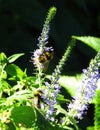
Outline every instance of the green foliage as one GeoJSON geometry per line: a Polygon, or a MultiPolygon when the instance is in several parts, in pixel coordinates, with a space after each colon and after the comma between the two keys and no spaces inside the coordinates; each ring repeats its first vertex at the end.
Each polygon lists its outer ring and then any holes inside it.
{"type": "Polygon", "coordinates": [[[0,52],[0,65],[5,65],[3,64],[7,63],[7,59],[6,55],[2,52],[1,54],[0,52]]]}
{"type": "MultiPolygon", "coordinates": [[[[53,124],[51,123],[47,120],[45,118],[41,112],[33,107],[33,101],[35,88],[37,88],[38,87],[36,83],[35,84],[36,78],[37,77],[31,76],[27,76],[27,74],[26,70],[24,71],[18,66],[16,64],[12,63],[21,56],[24,54],[16,54],[11,56],[7,58],[5,54],[1,52],[0,56],[1,78],[0,82],[1,82],[0,87],[1,91],[0,96],[1,94],[0,106],[1,110],[0,111],[0,127],[4,129],[10,130],[14,130],[16,129],[20,130],[27,129],[31,130],[32,127],[35,130],[43,130],[41,129],[53,130],[57,129],[58,130],[71,130],[73,129],[67,126],[63,126],[60,124],[53,124]]],[[[59,105],[64,103],[69,102],[69,100],[64,98],[65,97],[61,94],[60,93],[57,97],[58,103],[59,104],[54,107],[58,110],[56,114],[58,115],[61,114],[68,116],[66,110],[62,107],[59,105]]]]}
{"type": "Polygon", "coordinates": [[[47,121],[49,120],[46,120],[42,114],[37,110],[36,109],[37,120],[36,124],[37,122],[37,124],[40,129],[40,130],[45,129],[50,130],[54,130],[54,127],[47,121]],[[44,126],[44,124],[45,124],[45,125],[44,126]]]}
{"type": "Polygon", "coordinates": [[[7,73],[12,77],[12,80],[18,81],[16,80],[21,80],[25,79],[26,75],[26,72],[23,72],[18,66],[14,64],[11,64],[7,66],[6,69],[7,73]]]}
{"type": "Polygon", "coordinates": [[[23,127],[23,126],[27,128],[31,128],[33,125],[35,121],[35,114],[33,108],[29,106],[20,106],[18,107],[14,107],[11,112],[11,117],[10,115],[11,120],[15,123],[16,126],[23,127]]]}
{"type": "Polygon", "coordinates": [[[11,63],[13,62],[21,56],[25,55],[23,54],[25,53],[19,53],[21,54],[16,54],[12,55],[9,57],[8,58],[8,62],[11,63]]]}
{"type": "MultiPolygon", "coordinates": [[[[27,77],[26,71],[23,72],[18,66],[12,63],[13,62],[21,56],[24,54],[15,54],[7,58],[5,54],[4,53],[0,53],[0,72],[1,70],[0,77],[0,98],[1,96],[0,103],[0,128],[4,129],[8,129],[13,130],[17,128],[16,126],[15,128],[16,123],[20,123],[25,124],[28,128],[31,124],[32,126],[32,119],[35,119],[35,115],[32,107],[28,106],[22,106],[29,102],[28,99],[33,97],[33,94],[31,90],[30,92],[29,84],[31,84],[30,79],[32,80],[32,78],[31,77],[27,77]],[[25,118],[26,117],[28,118],[25,118]]],[[[31,82],[34,82],[34,77],[33,75],[33,81],[31,82]]]]}
{"type": "MultiPolygon", "coordinates": [[[[37,82],[37,77],[35,76],[28,76],[27,73],[27,68],[23,71],[19,66],[14,63],[13,62],[17,60],[20,57],[24,55],[23,53],[17,54],[15,54],[9,57],[6,56],[4,52],[0,53],[0,130],[79,130],[80,128],[78,127],[76,119],[75,119],[69,115],[68,114],[67,110],[66,103],[69,104],[70,100],[67,98],[61,93],[57,95],[57,101],[54,107],[56,111],[54,111],[54,117],[55,117],[54,121],[52,121],[46,118],[44,112],[45,114],[45,108],[44,106],[43,110],[35,107],[34,103],[34,99],[38,96],[34,94],[37,89],[43,88],[47,87],[44,82],[48,79],[51,83],[52,88],[55,86],[54,90],[56,90],[56,86],[58,82],[59,77],[64,64],[70,53],[74,45],[75,41],[75,39],[81,41],[87,45],[88,45],[97,51],[99,51],[100,49],[100,44],[99,46],[100,39],[98,38],[85,36],[85,37],[72,36],[71,42],[66,50],[64,55],[62,58],[54,71],[53,80],[51,80],[51,82],[49,78],[45,79],[45,74],[41,75],[39,74],[40,82],[43,81],[41,85],[40,86],[37,82]],[[71,122],[65,123],[67,119],[67,118],[67,116],[70,121],[71,122]]],[[[77,74],[74,76],[61,76],[59,83],[65,91],[66,95],[68,90],[70,96],[74,96],[77,88],[82,77],[82,74],[77,74]]],[[[46,36],[48,33],[49,25],[56,12],[56,9],[57,8],[53,7],[49,9],[47,17],[43,27],[44,30],[41,35],[41,41],[42,43],[40,47],[45,47],[45,43],[44,43],[46,36]]],[[[99,124],[100,116],[100,103],[99,99],[100,93],[98,90],[97,94],[95,106],[95,130],[99,130],[100,128],[100,122],[99,124]]],[[[45,103],[45,105],[47,105],[42,98],[41,96],[40,98],[36,99],[39,104],[40,101],[40,104],[45,103]]],[[[79,4],[85,10],[86,10],[85,3],[82,1],[84,4],[84,6],[82,6],[80,1],[79,4]]],[[[92,129],[94,127],[89,127],[88,130],[92,129]]],[[[48,91],[51,89],[49,87],[48,91]]],[[[35,1],[35,3],[39,3],[37,2],[35,1]]],[[[52,94],[51,97],[53,97],[52,94]]],[[[47,99],[48,101],[48,96],[47,99]]]]}
{"type": "Polygon", "coordinates": [[[98,52],[100,49],[100,38],[89,36],[72,36],[72,38],[80,41],[94,49],[94,50],[98,52]]]}
{"type": "Polygon", "coordinates": [[[95,130],[93,126],[89,127],[87,127],[87,130],[95,130]]]}
{"type": "Polygon", "coordinates": [[[74,96],[78,86],[79,86],[80,83],[83,77],[83,75],[81,74],[77,74],[74,76],[62,76],[60,77],[59,82],[61,85],[62,86],[64,87],[67,92],[68,90],[68,93],[72,96],[74,96]]]}
{"type": "MultiPolygon", "coordinates": [[[[73,122],[74,128],[71,126],[62,124],[58,123],[55,122],[54,124],[50,122],[46,119],[45,118],[43,114],[40,109],[35,109],[33,105],[34,92],[37,87],[38,89],[38,86],[36,82],[36,77],[34,76],[28,76],[27,74],[27,70],[23,71],[20,67],[13,63],[16,59],[23,55],[24,54],[16,54],[9,57],[8,59],[4,53],[1,53],[0,56],[0,72],[1,70],[0,79],[0,94],[1,98],[0,103],[0,127],[4,129],[11,130],[30,130],[32,129],[37,130],[41,130],[45,129],[50,130],[79,130],[79,129],[74,119],[70,117],[70,120],[73,122]]],[[[74,76],[61,76],[59,82],[61,85],[63,87],[69,92],[71,96],[75,95],[75,92],[79,83],[82,78],[82,74],[78,74],[74,76]]],[[[57,110],[56,114],[57,118],[61,116],[59,115],[68,116],[68,114],[65,108],[63,108],[63,104],[67,103],[67,105],[70,101],[70,100],[65,98],[64,95],[60,94],[58,94],[57,98],[58,104],[54,105],[57,110]]],[[[100,106],[99,102],[99,98],[100,92],[98,92],[98,98],[96,98],[97,103],[96,101],[95,122],[95,128],[99,129],[99,106],[100,106]]],[[[93,127],[89,127],[87,129],[92,130],[93,127]]]]}

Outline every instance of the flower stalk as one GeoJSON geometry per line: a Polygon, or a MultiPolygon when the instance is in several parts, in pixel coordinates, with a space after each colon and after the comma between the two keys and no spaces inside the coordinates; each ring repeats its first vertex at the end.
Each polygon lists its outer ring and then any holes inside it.
{"type": "Polygon", "coordinates": [[[84,76],[84,78],[82,82],[80,87],[78,87],[78,89],[76,93],[77,94],[69,105],[68,108],[69,108],[68,113],[68,117],[66,117],[66,121],[64,121],[68,124],[69,122],[72,123],[68,120],[70,120],[69,117],[71,117],[81,119],[84,112],[84,111],[88,109],[88,105],[92,100],[96,92],[97,86],[97,82],[100,77],[100,71],[99,73],[100,63],[100,53],[99,51],[93,60],[92,59],[88,68],[83,70],[84,76]]]}
{"type": "Polygon", "coordinates": [[[46,118],[51,119],[49,120],[54,121],[54,114],[56,110],[55,109],[55,104],[57,104],[57,96],[59,92],[60,94],[60,89],[61,87],[58,82],[58,81],[60,77],[61,72],[65,62],[67,62],[65,61],[69,59],[68,58],[74,45],[75,45],[75,40],[72,39],[72,40],[69,44],[65,52],[60,61],[56,67],[50,78],[50,83],[46,82],[45,84],[47,88],[44,90],[44,94],[43,97],[42,97],[47,105],[47,109],[48,108],[46,112],[46,118]]]}
{"type": "Polygon", "coordinates": [[[48,66],[49,63],[53,56],[53,48],[51,47],[46,47],[46,46],[48,42],[48,35],[50,28],[50,23],[53,18],[54,17],[56,13],[56,9],[55,7],[51,7],[48,12],[48,14],[44,23],[43,27],[42,32],[38,39],[39,43],[37,44],[39,48],[35,50],[32,57],[31,58],[32,61],[36,68],[36,71],[37,81],[36,81],[40,88],[42,87],[42,81],[43,81],[42,79],[45,71],[47,70],[48,66]]]}

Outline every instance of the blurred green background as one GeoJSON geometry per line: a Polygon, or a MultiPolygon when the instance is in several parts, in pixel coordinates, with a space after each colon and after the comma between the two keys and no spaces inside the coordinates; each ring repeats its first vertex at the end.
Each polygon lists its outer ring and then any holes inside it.
{"type": "MultiPolygon", "coordinates": [[[[23,69],[27,68],[27,73],[31,75],[32,75],[33,71],[33,66],[31,62],[30,63],[31,52],[33,52],[37,47],[38,40],[37,40],[41,32],[45,18],[46,18],[47,12],[50,7],[53,6],[57,7],[57,13],[51,24],[50,34],[49,41],[49,45],[54,47],[54,58],[51,62],[48,69],[48,74],[52,72],[59,60],[62,56],[68,43],[70,40],[72,35],[77,35],[81,36],[88,35],[93,36],[100,37],[100,0],[0,0],[0,52],[5,52],[7,56],[9,56],[16,53],[24,53],[26,54],[16,61],[16,64],[20,66],[23,69]]],[[[91,58],[95,56],[96,52],[92,49],[82,43],[78,41],[76,44],[68,61],[65,65],[62,74],[67,75],[71,75],[82,72],[82,69],[87,67],[91,58]]],[[[87,116],[81,124],[81,122],[79,123],[83,126],[83,130],[84,130],[85,126],[90,125],[93,123],[93,111],[90,111],[90,109],[94,107],[92,105],[89,110],[88,113],[88,118],[87,116]]]]}
{"type": "MultiPolygon", "coordinates": [[[[51,24],[50,36],[49,41],[50,46],[53,46],[55,51],[55,56],[50,65],[48,71],[48,73],[52,71],[55,67],[59,60],[63,54],[67,45],[71,38],[71,35],[88,35],[100,37],[100,0],[0,0],[0,52],[5,52],[7,56],[9,56],[15,53],[19,53],[24,52],[26,56],[24,56],[18,60],[17,59],[17,64],[21,66],[23,69],[26,68],[28,69],[28,74],[32,74],[33,69],[33,65],[28,61],[30,61],[31,53],[29,52],[35,51],[33,50],[37,48],[36,44],[38,43],[37,37],[38,38],[41,32],[45,18],[47,14],[48,9],[52,6],[58,7],[57,8],[57,13],[54,19],[51,24]]],[[[81,72],[82,69],[87,67],[90,59],[95,55],[95,51],[80,42],[77,42],[76,46],[74,48],[71,56],[69,60],[65,66],[63,72],[61,73],[65,74],[69,74],[72,73],[81,72]]]]}

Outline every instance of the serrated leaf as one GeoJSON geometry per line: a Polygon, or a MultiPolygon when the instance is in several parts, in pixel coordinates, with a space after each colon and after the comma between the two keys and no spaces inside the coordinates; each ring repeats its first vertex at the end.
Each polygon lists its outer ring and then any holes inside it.
{"type": "Polygon", "coordinates": [[[35,114],[33,108],[32,108],[29,106],[20,106],[18,107],[14,107],[12,111],[11,112],[11,117],[10,117],[13,122],[18,126],[18,125],[22,125],[22,126],[27,128],[31,128],[33,124],[35,121],[35,114]]]}
{"type": "Polygon", "coordinates": [[[96,51],[98,51],[96,52],[100,51],[100,38],[89,36],[72,36],[72,38],[73,38],[80,41],[84,43],[95,50],[96,51]]]}
{"type": "Polygon", "coordinates": [[[11,63],[18,59],[20,57],[24,55],[24,53],[18,53],[20,54],[15,54],[10,56],[9,58],[8,56],[8,62],[11,63]]]}
{"type": "Polygon", "coordinates": [[[20,79],[21,79],[25,76],[27,75],[18,67],[18,66],[14,64],[11,64],[7,66],[6,69],[7,72],[10,76],[15,77],[14,79],[18,79],[16,78],[20,79]]]}

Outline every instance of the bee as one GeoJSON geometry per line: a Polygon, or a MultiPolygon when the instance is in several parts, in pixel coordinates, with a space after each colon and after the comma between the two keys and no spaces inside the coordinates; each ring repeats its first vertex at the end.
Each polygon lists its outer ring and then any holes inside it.
{"type": "Polygon", "coordinates": [[[36,108],[40,108],[40,104],[42,99],[42,97],[41,97],[43,93],[41,90],[37,90],[36,92],[35,90],[34,97],[34,107],[36,108]]]}
{"type": "Polygon", "coordinates": [[[47,61],[47,57],[44,55],[40,55],[38,58],[39,63],[43,63],[42,64],[46,62],[47,61]]]}
{"type": "Polygon", "coordinates": [[[51,60],[53,58],[54,52],[50,50],[51,51],[46,51],[44,52],[47,59],[47,60],[51,60]]]}
{"type": "Polygon", "coordinates": [[[41,68],[42,71],[45,72],[46,72],[47,68],[48,70],[48,66],[50,62],[50,61],[53,57],[54,53],[54,51],[52,47],[48,47],[44,48],[43,52],[41,49],[37,49],[35,52],[34,50],[33,57],[31,57],[31,61],[33,62],[35,66],[41,68]]]}
{"type": "Polygon", "coordinates": [[[48,68],[48,64],[49,66],[50,61],[53,57],[54,52],[50,50],[51,51],[44,51],[43,54],[38,57],[38,61],[40,64],[43,72],[45,72],[48,68]]]}
{"type": "Polygon", "coordinates": [[[38,57],[39,64],[40,63],[45,63],[46,61],[50,61],[53,57],[54,52],[52,51],[44,51],[43,54],[38,57]]]}

